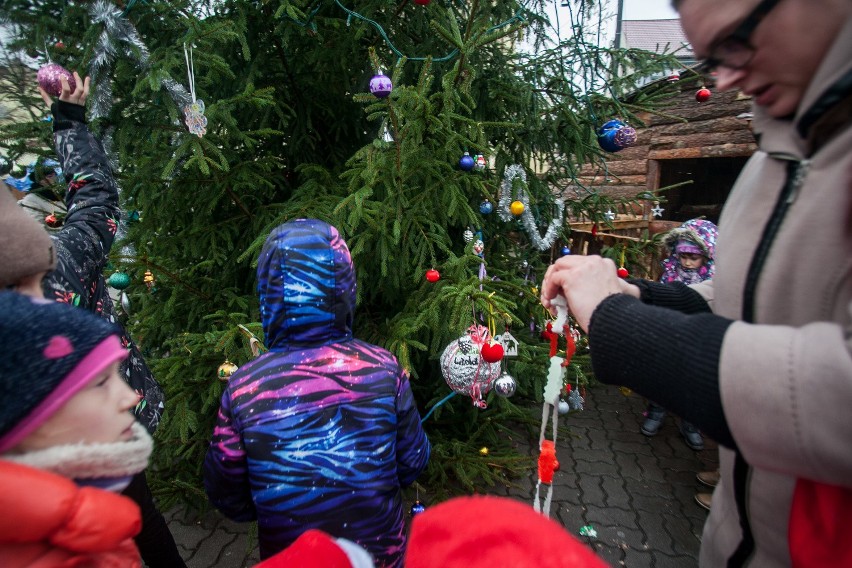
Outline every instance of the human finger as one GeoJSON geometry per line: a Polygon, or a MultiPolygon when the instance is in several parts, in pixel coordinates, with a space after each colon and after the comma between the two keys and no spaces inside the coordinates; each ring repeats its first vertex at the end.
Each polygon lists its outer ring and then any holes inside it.
{"type": "Polygon", "coordinates": [[[61,90],[59,96],[59,100],[64,101],[70,101],[71,95],[71,91],[69,83],[66,76],[62,75],[59,79],[60,79],[61,90]]]}
{"type": "Polygon", "coordinates": [[[41,97],[47,106],[49,107],[53,104],[53,100],[49,93],[48,93],[40,86],[38,87],[41,97]]]}
{"type": "MultiPolygon", "coordinates": [[[[84,104],[90,92],[90,77],[86,76],[82,82],[83,88],[79,104],[84,104]]],[[[75,71],[75,77],[77,77],[77,84],[80,85],[81,83],[79,77],[75,71]]]]}

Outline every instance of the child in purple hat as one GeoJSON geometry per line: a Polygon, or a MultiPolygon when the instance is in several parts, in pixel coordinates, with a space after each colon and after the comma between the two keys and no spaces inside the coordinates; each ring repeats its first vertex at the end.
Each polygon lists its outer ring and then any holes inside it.
{"type": "MultiPolygon", "coordinates": [[[[663,242],[670,255],[662,261],[663,271],[661,282],[665,283],[680,282],[687,285],[695,284],[711,279],[714,273],[715,246],[719,228],[713,223],[703,219],[690,219],[663,236],[663,242]]],[[[645,436],[656,436],[666,416],[666,409],[650,400],[645,414],[646,418],[640,429],[645,436]]],[[[687,445],[696,452],[704,448],[703,437],[694,425],[681,419],[680,431],[687,445]]]]}

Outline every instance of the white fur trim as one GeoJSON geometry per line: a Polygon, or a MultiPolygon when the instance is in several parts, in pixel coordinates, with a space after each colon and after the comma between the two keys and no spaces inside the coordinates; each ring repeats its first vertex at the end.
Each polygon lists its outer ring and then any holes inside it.
{"type": "Polygon", "coordinates": [[[375,565],[371,556],[365,549],[356,543],[342,538],[338,538],[334,540],[338,546],[345,552],[350,561],[352,568],[374,568],[375,565]]]}
{"type": "Polygon", "coordinates": [[[73,479],[90,479],[131,476],[142,471],[147,467],[149,458],[153,448],[153,441],[144,426],[137,422],[132,425],[133,438],[127,441],[99,444],[71,444],[56,446],[23,454],[3,454],[3,459],[51,472],[73,479]]]}

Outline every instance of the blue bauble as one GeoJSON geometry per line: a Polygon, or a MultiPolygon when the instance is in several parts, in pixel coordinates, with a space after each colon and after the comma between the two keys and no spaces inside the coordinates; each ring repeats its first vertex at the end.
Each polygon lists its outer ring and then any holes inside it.
{"type": "Polygon", "coordinates": [[[624,122],[618,119],[612,119],[603,124],[598,130],[598,134],[599,136],[608,131],[613,130],[617,130],[625,126],[624,122]]]}
{"type": "Polygon", "coordinates": [[[470,171],[474,168],[475,163],[474,159],[466,151],[459,161],[459,166],[462,170],[466,171],[470,171]]]}
{"type": "Polygon", "coordinates": [[[480,204],[479,209],[482,214],[485,215],[489,214],[493,212],[493,205],[490,201],[486,200],[480,204]]]}
{"type": "Polygon", "coordinates": [[[563,246],[561,250],[561,254],[564,256],[572,254],[571,253],[571,249],[567,246],[563,246]]]}
{"type": "Polygon", "coordinates": [[[424,512],[425,510],[425,506],[417,500],[412,506],[410,510],[410,513],[412,517],[424,512]]]}
{"type": "Polygon", "coordinates": [[[616,136],[619,130],[612,130],[612,129],[602,133],[598,137],[599,146],[605,151],[614,153],[619,151],[624,148],[616,142],[616,136]]]}

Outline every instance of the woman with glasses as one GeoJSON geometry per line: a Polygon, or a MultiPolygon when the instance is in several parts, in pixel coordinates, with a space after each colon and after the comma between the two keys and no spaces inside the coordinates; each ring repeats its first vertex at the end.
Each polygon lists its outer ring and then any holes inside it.
{"type": "Polygon", "coordinates": [[[742,171],[721,215],[714,279],[690,286],[618,279],[615,264],[606,259],[573,255],[560,258],[549,268],[541,288],[546,308],[557,294],[564,295],[573,314],[588,333],[595,376],[603,382],[627,386],[687,419],[720,443],[720,479],[712,498],[713,505],[704,529],[700,559],[701,567],[737,566],[768,567],[852,566],[852,429],[852,194],[852,2],[847,0],[676,0],[684,30],[707,72],[715,71],[717,90],[737,89],[754,100],[753,126],[761,147],[742,171]],[[681,372],[688,363],[694,371],[686,381],[681,372]]]}

